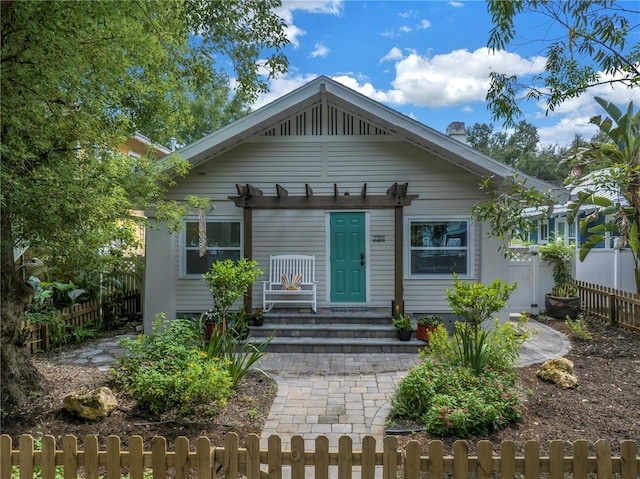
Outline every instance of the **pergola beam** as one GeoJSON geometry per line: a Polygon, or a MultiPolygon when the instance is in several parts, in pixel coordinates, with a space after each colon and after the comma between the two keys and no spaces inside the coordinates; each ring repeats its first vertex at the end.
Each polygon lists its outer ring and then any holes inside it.
{"type": "Polygon", "coordinates": [[[276,186],[277,196],[264,196],[261,190],[251,185],[236,185],[239,196],[230,196],[229,198],[238,207],[258,209],[378,209],[408,206],[419,196],[407,194],[408,184],[393,184],[387,191],[386,195],[368,195],[366,182],[359,195],[350,195],[347,191],[344,195],[339,194],[337,184],[334,184],[334,196],[313,196],[313,191],[309,185],[305,183],[305,196],[290,196],[285,188],[278,184],[276,186]]]}

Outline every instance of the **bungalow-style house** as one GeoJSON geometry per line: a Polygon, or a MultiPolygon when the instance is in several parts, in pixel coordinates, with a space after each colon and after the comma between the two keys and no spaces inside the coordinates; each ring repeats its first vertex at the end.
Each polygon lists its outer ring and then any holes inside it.
{"type": "MultiPolygon", "coordinates": [[[[448,313],[446,289],[453,286],[453,272],[464,280],[490,282],[497,278],[507,278],[508,262],[499,251],[500,242],[488,239],[486,225],[473,222],[470,213],[473,205],[484,198],[479,186],[481,178],[492,176],[493,185],[498,189],[515,170],[475,150],[455,138],[436,131],[326,77],[322,76],[239,120],[179,150],[179,154],[193,165],[190,173],[169,190],[169,198],[182,202],[188,194],[211,199],[206,215],[207,254],[200,256],[198,249],[198,212],[194,209],[186,219],[183,232],[169,234],[165,227],[147,230],[146,251],[145,323],[147,332],[156,313],[164,312],[168,319],[204,311],[212,307],[212,298],[201,275],[218,259],[248,257],[256,260],[268,279],[271,255],[293,254],[314,256],[318,308],[391,308],[396,304],[408,313],[448,313]]],[[[250,299],[253,308],[262,306],[262,282],[257,281],[250,299]]],[[[531,177],[526,184],[543,189],[552,186],[531,177]]],[[[459,136],[461,124],[453,124],[451,134],[459,136]]]]}

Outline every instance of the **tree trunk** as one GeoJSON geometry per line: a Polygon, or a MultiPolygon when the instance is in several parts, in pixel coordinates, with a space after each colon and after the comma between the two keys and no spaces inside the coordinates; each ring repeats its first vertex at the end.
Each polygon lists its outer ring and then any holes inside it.
{"type": "Polygon", "coordinates": [[[26,346],[26,336],[24,330],[24,318],[26,308],[30,302],[33,293],[31,289],[21,278],[15,266],[13,255],[13,244],[9,215],[4,210],[1,215],[0,280],[0,316],[1,320],[0,347],[0,364],[1,406],[4,413],[10,413],[24,406],[41,387],[41,377],[34,365],[26,346]]]}

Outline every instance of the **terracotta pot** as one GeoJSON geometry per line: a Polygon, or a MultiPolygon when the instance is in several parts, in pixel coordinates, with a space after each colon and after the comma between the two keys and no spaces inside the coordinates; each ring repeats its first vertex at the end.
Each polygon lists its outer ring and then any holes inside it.
{"type": "Polygon", "coordinates": [[[550,294],[545,294],[545,305],[546,315],[558,319],[564,319],[568,316],[574,319],[578,317],[581,309],[581,304],[580,297],[576,296],[574,297],[563,297],[553,296],[550,294]]]}
{"type": "Polygon", "coordinates": [[[224,323],[207,322],[204,326],[204,331],[205,337],[206,339],[210,339],[213,329],[216,324],[218,324],[218,329],[220,333],[220,334],[224,333],[225,326],[224,323]]]}
{"type": "Polygon", "coordinates": [[[429,342],[429,338],[431,333],[434,332],[437,328],[437,326],[429,326],[422,324],[418,323],[417,326],[417,331],[416,333],[417,339],[427,342],[429,342]]]}
{"type": "Polygon", "coordinates": [[[411,330],[405,331],[407,330],[399,330],[397,331],[398,335],[398,339],[401,341],[409,341],[411,338],[412,332],[411,330]]]}

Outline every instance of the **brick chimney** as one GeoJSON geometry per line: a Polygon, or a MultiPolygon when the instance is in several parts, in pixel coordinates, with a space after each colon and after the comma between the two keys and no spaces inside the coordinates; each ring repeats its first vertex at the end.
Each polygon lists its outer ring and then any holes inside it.
{"type": "Polygon", "coordinates": [[[464,122],[453,122],[449,124],[446,130],[446,135],[464,144],[467,144],[467,134],[464,122]]]}

